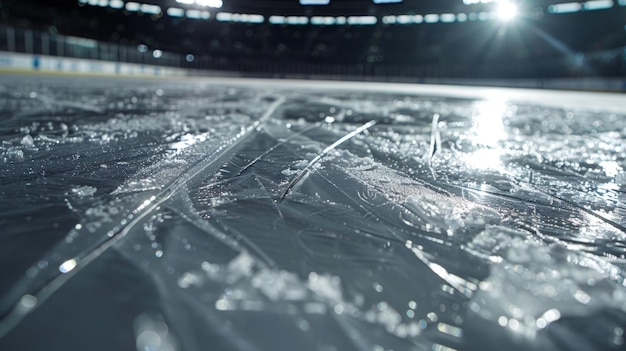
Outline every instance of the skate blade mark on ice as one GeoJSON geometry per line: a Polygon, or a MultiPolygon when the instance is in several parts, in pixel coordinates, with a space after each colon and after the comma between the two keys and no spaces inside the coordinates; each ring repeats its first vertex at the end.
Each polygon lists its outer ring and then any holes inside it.
{"type": "Polygon", "coordinates": [[[285,98],[281,97],[274,101],[260,118],[221,146],[211,154],[186,170],[181,177],[173,181],[161,191],[145,200],[138,206],[124,215],[122,220],[108,232],[103,242],[86,252],[80,253],[60,260],[59,269],[46,279],[35,281],[25,278],[17,282],[7,294],[17,300],[12,307],[7,306],[6,313],[0,321],[0,338],[19,324],[21,320],[40,306],[54,293],[82,269],[124,238],[131,230],[135,226],[142,221],[162,204],[169,199],[187,183],[192,182],[208,169],[216,167],[220,161],[227,159],[243,146],[243,142],[274,114],[277,109],[285,102],[285,98]],[[25,295],[29,301],[36,301],[36,303],[25,308],[21,300],[25,295]],[[37,286],[29,286],[34,283],[37,286]],[[31,295],[34,299],[27,297],[31,295]]]}

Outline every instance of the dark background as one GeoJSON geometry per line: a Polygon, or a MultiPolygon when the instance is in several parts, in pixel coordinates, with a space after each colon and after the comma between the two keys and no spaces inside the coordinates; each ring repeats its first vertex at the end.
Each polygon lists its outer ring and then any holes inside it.
{"type": "Polygon", "coordinates": [[[326,6],[302,6],[295,0],[225,0],[222,8],[216,9],[176,3],[172,0],[143,0],[138,3],[159,4],[163,13],[156,15],[80,3],[76,0],[47,1],[35,0],[10,0],[0,3],[0,22],[17,28],[93,39],[103,42],[136,47],[143,43],[148,49],[193,56],[193,62],[184,61],[176,64],[195,68],[266,74],[349,75],[397,77],[524,78],[587,77],[626,77],[626,1],[615,0],[612,8],[561,14],[549,13],[549,5],[566,1],[518,0],[519,17],[507,23],[496,20],[455,22],[451,23],[387,24],[382,20],[385,15],[463,13],[493,11],[494,3],[467,5],[461,0],[408,0],[395,4],[375,4],[370,0],[332,0],[326,6]],[[271,24],[268,19],[273,15],[296,16],[377,16],[376,25],[305,25],[271,24]],[[220,22],[215,19],[218,12],[260,14],[266,18],[262,24],[220,22]],[[169,7],[206,9],[211,14],[209,19],[176,18],[166,14],[169,7]]]}

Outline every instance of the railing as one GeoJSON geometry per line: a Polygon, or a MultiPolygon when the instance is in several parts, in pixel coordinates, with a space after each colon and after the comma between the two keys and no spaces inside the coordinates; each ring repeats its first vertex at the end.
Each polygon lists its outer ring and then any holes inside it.
{"type": "Polygon", "coordinates": [[[162,53],[159,58],[155,58],[152,52],[141,52],[135,47],[102,42],[89,39],[54,34],[4,26],[0,26],[0,50],[4,51],[40,55],[99,60],[105,61],[134,63],[178,67],[182,67],[181,55],[174,53],[162,53]]]}

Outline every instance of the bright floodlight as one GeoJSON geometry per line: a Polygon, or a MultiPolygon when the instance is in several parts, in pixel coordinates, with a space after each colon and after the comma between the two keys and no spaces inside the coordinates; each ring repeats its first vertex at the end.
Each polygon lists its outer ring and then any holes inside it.
{"type": "Polygon", "coordinates": [[[224,5],[222,0],[176,0],[176,2],[189,5],[196,4],[200,6],[207,7],[216,8],[220,8],[224,5]]]}
{"type": "Polygon", "coordinates": [[[330,0],[301,0],[299,1],[300,5],[328,5],[330,2],[330,0]]]}
{"type": "Polygon", "coordinates": [[[509,21],[514,19],[518,14],[517,6],[513,3],[507,1],[503,1],[498,4],[497,13],[498,18],[502,21],[508,22],[509,21]]]}
{"type": "Polygon", "coordinates": [[[221,0],[195,0],[196,4],[203,6],[215,8],[221,8],[223,5],[223,1],[221,0]]]}

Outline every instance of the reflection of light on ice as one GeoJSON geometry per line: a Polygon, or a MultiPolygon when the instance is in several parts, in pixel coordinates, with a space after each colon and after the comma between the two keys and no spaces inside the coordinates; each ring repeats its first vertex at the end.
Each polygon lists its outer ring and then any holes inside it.
{"type": "Polygon", "coordinates": [[[472,131],[475,138],[474,143],[490,146],[494,146],[498,144],[498,142],[506,137],[506,133],[504,127],[503,120],[502,120],[507,108],[505,101],[501,100],[480,101],[476,106],[477,111],[473,119],[473,126],[472,131]]]}
{"type": "Polygon", "coordinates": [[[59,267],[59,271],[62,273],[67,273],[71,271],[76,267],[77,263],[78,262],[74,259],[69,259],[61,264],[59,267]]]}
{"type": "Polygon", "coordinates": [[[432,350],[435,351],[455,351],[458,349],[451,348],[440,344],[434,343],[432,346],[432,350]]]}
{"type": "Polygon", "coordinates": [[[561,318],[561,314],[559,310],[557,309],[551,309],[547,311],[541,316],[541,317],[536,320],[536,325],[539,329],[543,329],[549,325],[551,323],[561,318]]]}
{"type": "Polygon", "coordinates": [[[160,315],[141,314],[134,319],[133,328],[135,333],[137,350],[174,351],[178,349],[179,344],[162,316],[160,315]]]}
{"type": "Polygon", "coordinates": [[[498,149],[480,149],[464,156],[465,162],[468,166],[472,168],[484,170],[488,169],[500,171],[505,171],[500,158],[502,154],[502,151],[498,149]]]}
{"type": "Polygon", "coordinates": [[[619,203],[619,198],[618,194],[620,187],[617,183],[603,183],[602,184],[598,184],[597,189],[597,194],[603,199],[610,202],[619,203]]]}
{"type": "Polygon", "coordinates": [[[605,173],[608,177],[615,177],[623,170],[617,162],[613,161],[603,161],[598,164],[603,168],[603,169],[605,173]]]}
{"type": "Polygon", "coordinates": [[[20,307],[27,310],[34,308],[37,304],[37,298],[34,296],[29,294],[25,294],[20,300],[20,307]]]}
{"type": "Polygon", "coordinates": [[[170,144],[170,148],[175,151],[175,155],[198,142],[204,142],[207,138],[205,134],[196,135],[190,134],[185,134],[180,136],[180,140],[170,144]]]}
{"type": "Polygon", "coordinates": [[[437,326],[437,328],[440,332],[456,337],[462,337],[462,329],[458,327],[450,325],[445,323],[439,322],[437,326]]]}
{"type": "Polygon", "coordinates": [[[472,136],[474,144],[492,147],[489,149],[480,149],[465,156],[465,162],[469,167],[479,169],[490,169],[503,171],[503,167],[500,158],[502,154],[501,150],[497,148],[499,142],[507,137],[503,121],[503,117],[508,107],[503,99],[494,99],[480,102],[476,106],[476,112],[473,118],[473,126],[470,135],[472,136]]]}

